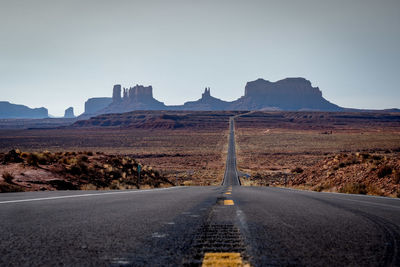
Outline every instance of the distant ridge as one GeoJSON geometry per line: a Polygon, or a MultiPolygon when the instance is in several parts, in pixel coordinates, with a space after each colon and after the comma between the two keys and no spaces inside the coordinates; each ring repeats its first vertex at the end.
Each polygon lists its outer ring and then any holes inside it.
{"type": "Polygon", "coordinates": [[[39,108],[33,108],[33,109],[23,105],[15,104],[5,101],[0,101],[0,118],[2,119],[9,118],[16,119],[14,118],[35,119],[47,118],[49,117],[47,109],[43,107],[39,108]]]}
{"type": "Polygon", "coordinates": [[[95,113],[85,111],[83,118],[88,115],[93,115],[128,112],[138,110],[176,110],[199,111],[247,110],[250,111],[256,110],[307,111],[342,111],[343,108],[330,102],[323,97],[321,92],[318,87],[312,87],[311,82],[303,78],[287,78],[276,82],[272,82],[262,79],[251,81],[246,84],[244,96],[232,102],[228,102],[211,96],[210,88],[206,88],[202,96],[199,100],[186,102],[182,105],[168,106],[153,97],[153,90],[152,86],[146,86],[139,85],[129,88],[122,88],[121,85],[115,85],[113,89],[113,97],[106,100],[112,102],[100,110],[99,108],[95,113]]]}

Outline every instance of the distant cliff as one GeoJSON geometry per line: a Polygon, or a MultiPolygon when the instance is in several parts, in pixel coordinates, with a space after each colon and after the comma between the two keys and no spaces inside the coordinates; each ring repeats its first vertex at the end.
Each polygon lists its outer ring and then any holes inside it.
{"type": "Polygon", "coordinates": [[[98,112],[102,114],[113,113],[120,113],[127,112],[135,110],[163,110],[168,108],[163,103],[153,98],[153,90],[152,86],[147,86],[137,85],[133,87],[127,88],[122,88],[121,85],[114,85],[113,90],[113,95],[111,104],[98,112]]]}
{"type": "Polygon", "coordinates": [[[232,102],[228,102],[211,96],[210,88],[206,88],[200,99],[196,101],[190,101],[183,104],[185,105],[167,106],[153,97],[153,90],[152,86],[147,86],[138,85],[128,88],[124,88],[120,85],[114,85],[112,98],[93,98],[88,100],[85,105],[85,111],[84,115],[94,115],[114,113],[121,113],[139,110],[179,110],[208,111],[231,110],[274,110],[297,111],[301,110],[330,111],[342,111],[342,108],[324,99],[321,92],[318,87],[312,87],[311,82],[303,78],[288,78],[275,82],[259,79],[246,83],[244,96],[232,102]]]}
{"type": "Polygon", "coordinates": [[[339,111],[343,108],[331,103],[322,97],[322,93],[318,87],[312,87],[311,82],[303,78],[288,78],[275,82],[271,82],[266,80],[260,79],[253,81],[247,83],[245,89],[245,95],[232,103],[229,109],[236,110],[257,110],[264,109],[287,110],[291,110],[295,111],[300,110],[338,111],[339,111]]]}
{"type": "Polygon", "coordinates": [[[97,112],[105,108],[112,103],[112,98],[110,97],[99,97],[97,98],[92,98],[88,99],[85,103],[85,109],[84,114],[86,115],[97,114],[97,112]]]}
{"type": "Polygon", "coordinates": [[[0,101],[0,118],[25,118],[29,119],[34,118],[34,119],[41,118],[48,118],[48,111],[47,109],[42,107],[40,108],[33,108],[33,109],[23,105],[13,104],[9,102],[4,101],[0,101]]]}

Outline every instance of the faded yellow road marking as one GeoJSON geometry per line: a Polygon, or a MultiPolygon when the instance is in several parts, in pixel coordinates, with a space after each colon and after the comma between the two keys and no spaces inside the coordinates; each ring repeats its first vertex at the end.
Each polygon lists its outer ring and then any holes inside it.
{"type": "Polygon", "coordinates": [[[203,258],[202,266],[207,267],[219,267],[223,266],[226,267],[247,266],[251,266],[248,264],[244,264],[241,257],[240,253],[230,253],[224,252],[226,253],[205,253],[204,260],[203,258]]]}
{"type": "Polygon", "coordinates": [[[224,205],[234,205],[234,201],[232,200],[227,199],[229,200],[224,200],[224,205]]]}

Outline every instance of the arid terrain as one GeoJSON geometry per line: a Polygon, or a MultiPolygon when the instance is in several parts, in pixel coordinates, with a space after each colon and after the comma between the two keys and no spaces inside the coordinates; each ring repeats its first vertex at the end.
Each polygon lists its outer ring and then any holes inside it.
{"type": "MultiPolygon", "coordinates": [[[[0,152],[7,153],[14,148],[27,153],[36,152],[40,155],[46,152],[56,156],[75,152],[76,158],[88,151],[94,155],[102,155],[101,165],[107,157],[127,157],[155,171],[164,182],[150,183],[146,186],[189,185],[217,185],[222,182],[226,156],[228,132],[228,121],[230,116],[243,115],[236,118],[236,136],[238,165],[243,185],[286,186],[311,190],[398,196],[400,189],[399,181],[400,167],[400,115],[396,113],[265,112],[208,112],[140,111],[131,113],[102,115],[90,119],[76,122],[69,126],[41,129],[8,129],[0,130],[0,152]]],[[[69,164],[59,165],[54,162],[42,168],[31,166],[25,162],[17,168],[11,164],[0,165],[0,172],[16,176],[12,183],[23,180],[20,174],[24,172],[40,173],[45,168],[49,169],[70,168],[69,164]]],[[[45,189],[58,189],[53,186],[41,186],[45,189]]],[[[59,180],[61,173],[51,172],[59,180]]],[[[31,185],[31,190],[37,190],[41,187],[31,185]]],[[[89,165],[99,164],[99,159],[93,159],[94,163],[89,165]]],[[[107,188],[113,183],[111,178],[110,184],[102,186],[107,188]]],[[[52,179],[47,172],[46,179],[52,179]]],[[[111,185],[115,188],[124,186],[111,185]]]]}
{"type": "Polygon", "coordinates": [[[101,152],[94,153],[89,151],[81,152],[58,152],[52,153],[48,151],[40,152],[22,152],[19,150],[12,150],[7,153],[0,153],[0,161],[2,164],[2,179],[0,182],[0,192],[7,192],[29,191],[48,190],[68,190],[91,189],[120,189],[143,188],[165,187],[174,185],[169,180],[164,177],[160,176],[160,173],[147,166],[142,166],[134,159],[127,156],[115,155],[108,155],[101,152]]]}
{"type": "Polygon", "coordinates": [[[254,185],[287,186],[318,191],[326,191],[393,196],[398,196],[400,189],[400,116],[396,114],[344,113],[296,112],[281,113],[271,112],[257,112],[238,118],[236,122],[238,167],[241,172],[252,176],[248,178],[242,178],[243,185],[254,185]]]}
{"type": "MultiPolygon", "coordinates": [[[[237,113],[223,112],[213,114],[202,112],[193,112],[188,114],[184,112],[136,112],[132,113],[103,115],[86,121],[78,122],[69,127],[49,129],[28,129],[0,130],[0,152],[6,153],[13,149],[18,149],[25,152],[39,152],[48,151],[54,153],[75,152],[77,153],[87,151],[130,157],[138,162],[155,170],[163,177],[167,179],[174,185],[217,185],[222,182],[226,155],[228,126],[229,117],[237,113]],[[120,121],[129,121],[129,124],[120,125],[120,121]]],[[[14,173],[20,171],[14,171],[5,165],[0,165],[0,173],[5,172],[14,173]]]]}

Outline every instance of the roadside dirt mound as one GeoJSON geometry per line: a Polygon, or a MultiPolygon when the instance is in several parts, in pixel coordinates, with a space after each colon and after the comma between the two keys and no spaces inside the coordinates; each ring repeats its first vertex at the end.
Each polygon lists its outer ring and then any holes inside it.
{"type": "Polygon", "coordinates": [[[147,166],[141,166],[141,172],[140,179],[138,179],[138,169],[139,163],[133,158],[126,156],[87,152],[63,152],[51,153],[46,151],[39,153],[22,152],[18,150],[12,150],[7,153],[0,153],[0,192],[36,191],[39,190],[68,190],[91,189],[120,189],[166,187],[174,185],[168,179],[162,176],[158,172],[147,166]]]}
{"type": "Polygon", "coordinates": [[[326,191],[348,193],[378,195],[387,196],[400,197],[400,152],[390,153],[386,153],[343,153],[328,157],[320,161],[314,165],[303,170],[298,170],[289,183],[289,186],[310,189],[317,191],[326,191]]]}

